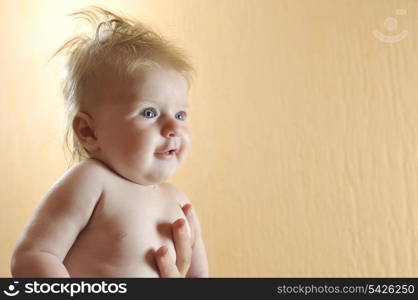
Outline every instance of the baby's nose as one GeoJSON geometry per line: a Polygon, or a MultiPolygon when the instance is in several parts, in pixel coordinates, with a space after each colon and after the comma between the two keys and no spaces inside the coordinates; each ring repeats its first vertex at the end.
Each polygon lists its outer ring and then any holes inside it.
{"type": "Polygon", "coordinates": [[[162,130],[163,130],[162,135],[168,138],[171,137],[175,137],[179,136],[179,126],[174,123],[175,124],[171,123],[173,124],[168,124],[165,126],[164,126],[162,130]]]}

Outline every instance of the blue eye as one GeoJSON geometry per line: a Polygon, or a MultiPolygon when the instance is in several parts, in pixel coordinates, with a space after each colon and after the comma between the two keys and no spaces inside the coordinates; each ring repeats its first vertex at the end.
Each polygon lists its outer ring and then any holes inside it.
{"type": "Polygon", "coordinates": [[[141,113],[142,116],[148,119],[155,117],[157,114],[156,110],[155,109],[150,107],[151,108],[148,108],[144,109],[141,113]]]}
{"type": "Polygon", "coordinates": [[[182,120],[184,121],[186,119],[187,115],[187,113],[183,111],[178,112],[175,116],[176,119],[182,120]]]}

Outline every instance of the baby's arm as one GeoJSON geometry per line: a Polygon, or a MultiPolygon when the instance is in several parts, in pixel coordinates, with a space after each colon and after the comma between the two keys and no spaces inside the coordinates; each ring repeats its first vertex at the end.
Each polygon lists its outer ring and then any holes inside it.
{"type": "Polygon", "coordinates": [[[86,225],[102,192],[102,187],[100,178],[101,170],[99,165],[90,162],[80,164],[68,171],[50,190],[26,227],[17,244],[12,257],[11,270],[13,277],[69,277],[69,274],[63,263],[64,259],[79,233],[86,225]]]}

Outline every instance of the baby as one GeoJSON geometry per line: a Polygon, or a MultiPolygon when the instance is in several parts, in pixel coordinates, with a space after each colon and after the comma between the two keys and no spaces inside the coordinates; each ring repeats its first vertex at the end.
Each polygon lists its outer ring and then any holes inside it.
{"type": "Polygon", "coordinates": [[[73,148],[73,157],[81,161],[65,173],[51,188],[22,234],[16,246],[12,260],[12,275],[16,277],[157,277],[167,275],[177,267],[173,274],[189,277],[208,277],[208,267],[204,244],[200,232],[199,221],[186,196],[178,189],[165,181],[170,178],[183,162],[189,149],[190,141],[187,119],[188,111],[187,97],[191,76],[192,68],[180,50],[140,23],[123,18],[101,8],[95,7],[71,15],[89,19],[92,24],[100,19],[94,38],[76,37],[64,44],[56,53],[67,50],[69,55],[63,89],[69,118],[67,137],[72,136],[73,148]]]}

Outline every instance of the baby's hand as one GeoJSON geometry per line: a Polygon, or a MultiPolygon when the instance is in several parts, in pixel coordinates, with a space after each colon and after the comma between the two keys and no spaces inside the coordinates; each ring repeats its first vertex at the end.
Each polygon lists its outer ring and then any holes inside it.
{"type": "Polygon", "coordinates": [[[158,249],[155,256],[160,273],[160,277],[164,278],[175,277],[185,277],[190,267],[192,259],[192,252],[196,234],[196,229],[192,211],[190,204],[185,204],[182,208],[191,226],[191,234],[189,235],[186,227],[185,220],[181,218],[175,221],[173,224],[172,230],[174,239],[174,243],[176,251],[176,259],[170,257],[167,246],[163,246],[158,249]]]}

